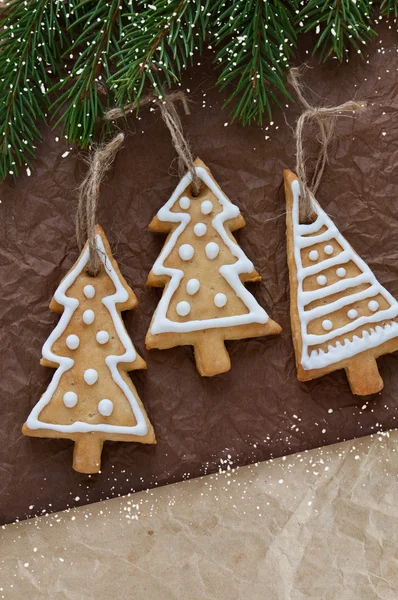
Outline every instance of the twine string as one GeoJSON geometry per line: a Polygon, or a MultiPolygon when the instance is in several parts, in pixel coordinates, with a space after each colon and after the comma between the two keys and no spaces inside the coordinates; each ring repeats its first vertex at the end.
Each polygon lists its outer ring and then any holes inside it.
{"type": "Polygon", "coordinates": [[[122,108],[115,108],[111,109],[105,113],[105,119],[110,120],[115,120],[121,117],[125,117],[128,113],[134,111],[138,108],[150,104],[154,104],[159,108],[163,120],[170,132],[173,145],[177,153],[179,160],[179,176],[182,177],[186,169],[191,174],[192,182],[192,192],[194,196],[199,195],[200,189],[200,180],[196,173],[194,163],[194,159],[189,142],[184,135],[182,123],[176,107],[176,102],[181,102],[184,108],[185,114],[190,114],[188,102],[186,95],[180,91],[176,91],[165,95],[162,99],[154,94],[148,95],[141,99],[139,103],[132,103],[122,108]]]}
{"type": "Polygon", "coordinates": [[[314,196],[320,184],[325,167],[328,162],[328,148],[333,137],[336,118],[340,112],[357,111],[362,111],[366,109],[366,103],[358,101],[348,101],[340,105],[332,107],[314,107],[307,101],[303,93],[303,87],[301,81],[301,72],[299,68],[291,68],[288,79],[295,91],[300,102],[305,110],[300,116],[297,121],[295,133],[296,145],[296,173],[299,179],[300,185],[300,222],[309,222],[312,216],[311,197],[312,193],[314,196]],[[320,144],[320,150],[316,162],[310,185],[308,181],[306,166],[307,158],[303,147],[304,131],[305,125],[311,121],[315,121],[319,130],[319,135],[318,140],[320,144]]]}
{"type": "Polygon", "coordinates": [[[97,147],[89,162],[89,168],[83,181],[79,187],[77,212],[76,217],[76,237],[80,251],[88,240],[89,252],[89,257],[87,271],[91,276],[96,276],[100,268],[100,260],[97,253],[95,237],[96,231],[96,215],[101,183],[104,177],[114,160],[118,151],[124,140],[124,133],[118,133],[111,141],[106,144],[97,147]]]}

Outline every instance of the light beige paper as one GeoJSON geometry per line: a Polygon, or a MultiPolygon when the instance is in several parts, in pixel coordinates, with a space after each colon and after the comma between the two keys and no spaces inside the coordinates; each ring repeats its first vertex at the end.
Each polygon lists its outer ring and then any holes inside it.
{"type": "Polygon", "coordinates": [[[15,600],[85,599],[181,600],[398,600],[398,453],[398,431],[393,431],[235,470],[225,463],[220,465],[223,473],[185,482],[4,527],[1,531],[0,554],[0,598],[15,600]]]}

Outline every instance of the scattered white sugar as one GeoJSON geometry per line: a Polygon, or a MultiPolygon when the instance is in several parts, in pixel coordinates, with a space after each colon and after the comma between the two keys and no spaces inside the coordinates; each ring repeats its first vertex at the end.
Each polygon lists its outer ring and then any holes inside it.
{"type": "Polygon", "coordinates": [[[66,151],[62,154],[62,158],[66,158],[69,154],[70,153],[69,151],[66,151]]]}
{"type": "Polygon", "coordinates": [[[329,414],[333,413],[333,409],[331,408],[329,408],[328,411],[329,414]]]}
{"type": "Polygon", "coordinates": [[[326,429],[322,429],[322,433],[325,434],[326,433],[326,429]]]}
{"type": "Polygon", "coordinates": [[[359,458],[359,455],[355,455],[354,459],[357,460],[359,460],[360,456],[359,458]]]}
{"type": "Polygon", "coordinates": [[[26,168],[26,173],[29,178],[31,175],[31,171],[29,167],[26,168]]]}
{"type": "Polygon", "coordinates": [[[25,562],[24,565],[24,567],[27,567],[25,568],[29,567],[29,563],[27,562],[25,562]]]}
{"type": "Polygon", "coordinates": [[[74,500],[76,501],[76,502],[80,500],[80,497],[78,496],[76,496],[74,500]]]}
{"type": "Polygon", "coordinates": [[[282,480],[281,478],[278,483],[281,484],[284,482],[283,478],[282,480]]]}
{"type": "Polygon", "coordinates": [[[368,407],[367,406],[366,404],[362,406],[361,409],[364,410],[368,407]]]}

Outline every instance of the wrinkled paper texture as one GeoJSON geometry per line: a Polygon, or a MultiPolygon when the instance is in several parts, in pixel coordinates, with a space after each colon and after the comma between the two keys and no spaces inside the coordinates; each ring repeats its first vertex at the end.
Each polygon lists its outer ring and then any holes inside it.
{"type": "MultiPolygon", "coordinates": [[[[241,210],[247,226],[236,233],[238,241],[264,280],[249,287],[260,303],[283,328],[281,336],[226,342],[232,361],[232,371],[211,379],[201,378],[196,370],[191,347],[145,351],[144,338],[162,290],[148,288],[145,280],[166,238],[150,232],[147,225],[177,185],[175,155],[168,132],[158,113],[144,111],[127,121],[129,134],[102,188],[97,220],[104,228],[123,274],[138,296],[140,307],[124,313],[125,324],[138,351],[148,363],[148,370],[131,374],[154,427],[158,442],[155,447],[124,443],[106,443],[102,457],[103,473],[88,477],[72,471],[72,443],[68,440],[28,438],[21,435],[21,425],[42,394],[55,371],[40,366],[41,347],[60,318],[47,308],[53,292],[78,255],[73,228],[78,186],[86,167],[82,155],[55,137],[60,133],[45,129],[32,176],[22,172],[16,182],[8,181],[0,187],[0,270],[1,370],[0,523],[63,509],[214,472],[228,455],[236,466],[317,447],[395,427],[397,412],[398,356],[383,356],[377,361],[386,387],[381,394],[370,398],[353,397],[343,371],[306,383],[297,382],[290,327],[282,170],[295,166],[295,146],[291,128],[300,113],[299,105],[284,101],[284,113],[275,107],[273,125],[243,127],[230,121],[222,107],[224,96],[215,89],[216,75],[210,57],[189,71],[182,84],[193,100],[191,115],[182,118],[193,149],[210,168],[223,190],[241,210]]],[[[311,61],[304,80],[313,91],[312,100],[321,104],[337,104],[354,98],[369,101],[366,113],[339,117],[330,157],[317,197],[339,228],[389,291],[398,298],[398,196],[398,118],[396,30],[383,25],[378,28],[379,36],[365,50],[367,61],[353,55],[349,65],[332,60],[322,67],[311,61]]],[[[306,38],[296,64],[308,60],[313,40],[306,38]]],[[[312,156],[317,152],[315,133],[310,133],[306,148],[312,156]]]]}
{"type": "Polygon", "coordinates": [[[100,600],[128,597],[150,600],[330,600],[396,600],[398,587],[397,552],[398,542],[396,476],[398,468],[398,430],[387,434],[372,436],[230,471],[225,464],[221,473],[64,512],[7,526],[0,542],[0,585],[5,600],[51,600],[57,596],[74,600],[89,598],[100,600]]]}

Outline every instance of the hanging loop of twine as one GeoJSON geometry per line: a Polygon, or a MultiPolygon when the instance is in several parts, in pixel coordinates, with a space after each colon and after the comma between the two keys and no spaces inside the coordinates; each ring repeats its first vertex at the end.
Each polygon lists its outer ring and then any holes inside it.
{"type": "Polygon", "coordinates": [[[130,112],[134,111],[139,107],[150,104],[154,104],[159,108],[163,120],[170,132],[173,145],[178,155],[179,161],[179,176],[182,177],[186,169],[191,174],[192,182],[192,192],[194,196],[199,195],[200,189],[200,180],[196,173],[192,152],[188,141],[184,135],[182,123],[175,104],[180,101],[184,107],[185,114],[190,114],[187,98],[183,92],[177,91],[166,95],[161,99],[153,93],[141,99],[139,103],[133,103],[128,105],[123,108],[115,108],[111,109],[105,113],[105,119],[110,120],[115,120],[119,118],[124,117],[130,112]]]}
{"type": "Polygon", "coordinates": [[[124,140],[124,133],[118,133],[111,141],[106,144],[97,147],[89,162],[89,168],[83,181],[79,187],[78,204],[76,219],[76,237],[80,251],[88,240],[89,248],[89,258],[87,268],[89,275],[94,276],[98,274],[100,267],[100,260],[97,253],[95,237],[96,231],[96,215],[101,183],[107,171],[110,167],[114,160],[118,151],[124,140]]]}
{"type": "Polygon", "coordinates": [[[288,80],[294,89],[298,98],[305,110],[298,119],[295,132],[296,146],[296,173],[300,182],[301,201],[300,202],[300,222],[309,222],[312,216],[311,195],[315,195],[320,183],[326,165],[328,161],[328,148],[333,136],[335,121],[340,112],[356,111],[362,111],[366,109],[366,103],[359,101],[348,101],[340,105],[332,107],[315,107],[309,104],[304,96],[301,81],[301,73],[299,68],[292,68],[288,76],[288,80]],[[306,167],[306,158],[303,144],[304,130],[305,124],[311,121],[315,121],[319,129],[319,140],[321,147],[316,163],[312,179],[310,185],[308,182],[306,167]]]}

